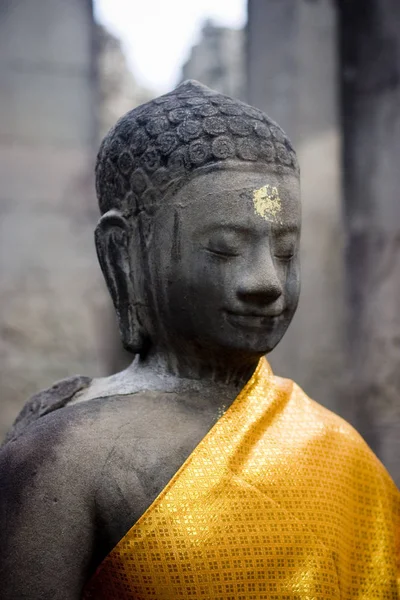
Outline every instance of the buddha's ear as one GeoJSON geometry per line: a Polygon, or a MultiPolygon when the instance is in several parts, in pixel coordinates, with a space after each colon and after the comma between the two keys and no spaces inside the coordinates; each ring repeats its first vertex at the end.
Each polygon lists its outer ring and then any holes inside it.
{"type": "Polygon", "coordinates": [[[134,353],[142,353],[147,343],[147,335],[139,320],[137,307],[140,302],[140,290],[136,289],[134,271],[132,267],[133,261],[140,263],[141,257],[131,255],[135,253],[135,244],[131,243],[132,233],[128,222],[118,210],[111,210],[102,216],[95,230],[95,241],[98,258],[106,283],[112,298],[117,315],[122,342],[126,349],[134,353]]]}

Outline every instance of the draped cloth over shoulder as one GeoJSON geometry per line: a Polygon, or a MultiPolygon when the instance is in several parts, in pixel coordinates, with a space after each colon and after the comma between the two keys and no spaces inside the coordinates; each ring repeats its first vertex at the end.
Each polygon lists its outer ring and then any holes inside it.
{"type": "Polygon", "coordinates": [[[311,400],[291,381],[274,377],[267,362],[262,358],[254,375],[231,406],[201,442],[155,501],[106,558],[86,587],[83,598],[107,599],[164,600],[192,599],[221,600],[362,600],[372,599],[398,600],[400,596],[399,578],[400,494],[384,468],[357,433],[346,422],[311,400]]]}

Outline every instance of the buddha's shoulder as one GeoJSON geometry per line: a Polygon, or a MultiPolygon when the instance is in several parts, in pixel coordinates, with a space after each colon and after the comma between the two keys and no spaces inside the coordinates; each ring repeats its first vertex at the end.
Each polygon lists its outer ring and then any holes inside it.
{"type": "Polygon", "coordinates": [[[14,442],[28,435],[37,439],[37,444],[46,438],[51,445],[56,444],[65,448],[75,444],[86,451],[90,451],[90,446],[94,446],[98,451],[102,446],[106,448],[109,441],[114,439],[118,432],[133,425],[136,420],[143,421],[142,412],[146,413],[146,408],[149,395],[153,396],[158,394],[145,391],[122,395],[118,393],[90,398],[79,401],[75,399],[83,396],[90,387],[93,380],[89,377],[81,376],[75,376],[70,378],[62,380],[32,396],[26,403],[7,434],[3,445],[7,446],[10,442],[14,442]]]}
{"type": "MultiPolygon", "coordinates": [[[[124,397],[117,396],[98,398],[75,404],[69,403],[61,392],[62,386],[53,388],[51,393],[47,390],[48,404],[40,404],[42,411],[34,404],[34,411],[29,411],[32,400],[27,403],[24,413],[32,417],[24,419],[21,415],[18,421],[18,427],[11,430],[6,441],[0,450],[0,478],[5,471],[37,473],[39,477],[55,486],[67,477],[72,480],[87,481],[88,489],[92,489],[100,473],[110,454],[122,447],[124,455],[130,452],[131,448],[143,432],[148,421],[146,409],[146,392],[124,397]]],[[[71,384],[70,391],[80,385],[76,380],[75,386],[71,384]]]]}
{"type": "MultiPolygon", "coordinates": [[[[118,424],[117,419],[101,418],[102,402],[94,402],[71,406],[65,401],[63,405],[57,404],[56,397],[49,397],[48,412],[35,410],[31,419],[18,419],[19,428],[11,430],[5,443],[0,449],[0,482],[4,489],[17,496],[21,497],[28,506],[36,505],[40,496],[59,498],[60,490],[72,490],[74,495],[70,499],[72,509],[89,506],[95,492],[99,476],[118,436],[118,425],[122,427],[122,418],[118,424]]],[[[28,415],[29,400],[25,411],[28,415]]]]}
{"type": "Polygon", "coordinates": [[[331,467],[342,472],[350,471],[361,478],[378,481],[395,488],[394,484],[385,468],[363,438],[351,424],[331,410],[311,398],[294,382],[281,378],[275,377],[276,385],[287,388],[290,381],[291,387],[290,399],[286,406],[288,420],[293,424],[293,429],[297,431],[298,438],[303,438],[306,443],[304,447],[310,449],[314,455],[326,458],[331,467]]]}
{"type": "Polygon", "coordinates": [[[41,390],[29,398],[18,415],[5,438],[5,443],[17,438],[25,429],[40,418],[68,405],[76,393],[80,392],[89,386],[92,380],[90,377],[77,375],[58,381],[48,388],[41,390]]]}
{"type": "Polygon", "coordinates": [[[356,445],[362,446],[366,445],[364,441],[351,424],[328,408],[313,399],[294,381],[282,377],[274,376],[274,384],[278,390],[287,390],[287,400],[286,409],[291,419],[295,419],[298,424],[312,435],[319,436],[329,434],[337,434],[338,438],[343,438],[350,441],[356,445]]]}

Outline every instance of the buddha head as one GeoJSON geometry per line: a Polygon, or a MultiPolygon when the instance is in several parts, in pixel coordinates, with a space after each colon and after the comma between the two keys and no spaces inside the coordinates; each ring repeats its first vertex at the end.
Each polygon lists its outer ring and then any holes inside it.
{"type": "Polygon", "coordinates": [[[173,91],[131,111],[119,120],[101,143],[96,168],[96,188],[102,216],[95,233],[97,253],[116,311],[123,344],[131,352],[143,356],[155,349],[172,349],[176,354],[214,356],[258,357],[272,350],[283,336],[296,310],[299,293],[299,255],[300,211],[299,168],[292,145],[280,127],[259,110],[211,90],[196,81],[187,81],[173,91]]]}

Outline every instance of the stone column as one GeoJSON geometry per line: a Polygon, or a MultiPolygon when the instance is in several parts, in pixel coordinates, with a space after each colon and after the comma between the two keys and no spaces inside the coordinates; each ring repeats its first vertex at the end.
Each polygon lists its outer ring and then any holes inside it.
{"type": "Polygon", "coordinates": [[[90,0],[20,0],[11,2],[0,0],[0,344],[0,437],[30,394],[60,378],[76,373],[95,375],[101,371],[100,320],[106,296],[95,254],[92,233],[97,214],[92,178],[97,107],[94,63],[92,6],[90,0]]]}
{"type": "Polygon", "coordinates": [[[349,358],[354,374],[349,402],[355,415],[357,428],[372,446],[398,483],[400,483],[400,198],[400,3],[396,0],[355,0],[351,2],[338,1],[340,14],[341,66],[341,99],[344,139],[343,163],[345,186],[345,221],[348,240],[347,257],[348,323],[349,358]]]}
{"type": "Polygon", "coordinates": [[[295,143],[301,165],[303,207],[302,255],[302,289],[298,311],[284,339],[270,357],[272,365],[277,373],[295,379],[309,395],[339,413],[343,413],[342,394],[344,361],[343,348],[344,305],[343,260],[342,256],[343,238],[341,214],[341,187],[339,161],[339,137],[336,84],[336,15],[332,0],[249,0],[248,47],[248,100],[266,112],[282,126],[295,143]]]}
{"type": "Polygon", "coordinates": [[[249,103],[257,106],[279,123],[291,138],[295,139],[297,132],[298,74],[298,58],[299,8],[297,0],[248,0],[247,49],[247,99],[249,103]]]}

